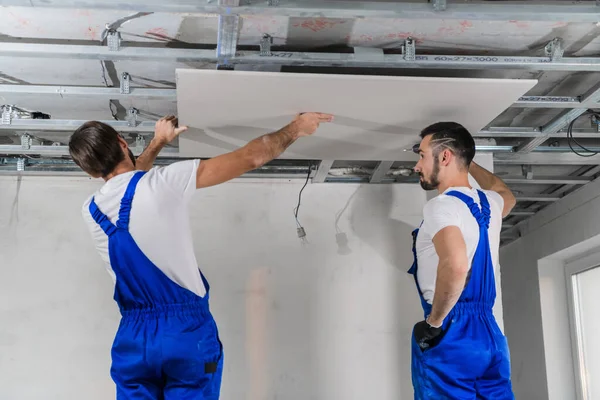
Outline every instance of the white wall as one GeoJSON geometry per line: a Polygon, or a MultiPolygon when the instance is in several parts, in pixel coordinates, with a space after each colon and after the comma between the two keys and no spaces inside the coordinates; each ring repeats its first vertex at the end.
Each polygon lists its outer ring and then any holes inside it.
{"type": "Polygon", "coordinates": [[[521,230],[523,236],[518,240],[504,247],[501,252],[504,322],[511,350],[513,378],[516,398],[530,400],[545,399],[567,400],[575,398],[573,366],[569,328],[569,320],[564,273],[564,264],[569,261],[600,247],[600,181],[597,180],[543,210],[525,223],[521,230]]]}
{"type": "MultiPolygon", "coordinates": [[[[292,213],[301,183],[233,183],[200,192],[192,206],[197,257],[211,284],[212,308],[226,348],[223,399],[271,399],[384,400],[411,399],[410,362],[410,334],[413,324],[423,317],[412,278],[405,272],[411,265],[410,232],[419,222],[425,194],[417,185],[365,185],[331,184],[309,185],[304,193],[300,218],[307,231],[309,244],[303,247],[297,237],[292,213]],[[335,217],[340,211],[339,230],[348,234],[350,254],[337,253],[335,217]]],[[[0,399],[105,400],[115,395],[109,375],[110,348],[119,317],[112,299],[112,286],[81,220],[80,207],[85,197],[100,184],[83,178],[23,177],[20,183],[13,177],[2,177],[0,187],[0,399]]]]}

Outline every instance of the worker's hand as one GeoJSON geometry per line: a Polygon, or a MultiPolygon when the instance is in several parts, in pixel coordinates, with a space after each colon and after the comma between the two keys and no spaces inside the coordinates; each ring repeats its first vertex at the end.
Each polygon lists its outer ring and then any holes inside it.
{"type": "Polygon", "coordinates": [[[308,136],[313,134],[317,129],[319,127],[320,123],[333,121],[333,115],[321,113],[316,113],[311,112],[307,113],[304,113],[297,115],[290,125],[294,130],[297,134],[298,137],[308,136]]]}
{"type": "Polygon", "coordinates": [[[155,135],[154,139],[158,141],[160,144],[165,145],[169,143],[175,139],[180,134],[188,129],[188,126],[178,127],[178,121],[177,117],[173,115],[169,115],[160,119],[155,126],[155,135]]]}
{"type": "Polygon", "coordinates": [[[441,337],[442,332],[442,328],[437,328],[430,326],[427,321],[421,321],[414,326],[413,334],[417,343],[421,349],[423,351],[430,348],[435,346],[441,337]]]}

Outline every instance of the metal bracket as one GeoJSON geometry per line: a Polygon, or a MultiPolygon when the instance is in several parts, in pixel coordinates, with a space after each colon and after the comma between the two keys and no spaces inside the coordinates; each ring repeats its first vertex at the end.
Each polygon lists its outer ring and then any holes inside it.
{"type": "Polygon", "coordinates": [[[529,180],[533,179],[533,173],[532,166],[530,165],[524,165],[522,166],[523,176],[527,179],[529,180]]]}
{"type": "Polygon", "coordinates": [[[17,161],[17,171],[22,172],[25,170],[26,162],[25,158],[18,158],[17,161]]]}
{"type": "Polygon", "coordinates": [[[139,109],[138,111],[137,109],[132,107],[133,108],[128,109],[126,119],[129,127],[135,127],[137,124],[137,117],[139,113],[139,109]]]}
{"type": "Polygon", "coordinates": [[[131,76],[127,72],[123,72],[122,74],[122,78],[120,84],[120,93],[123,94],[130,94],[130,90],[131,76]]]}
{"type": "Polygon", "coordinates": [[[272,36],[268,34],[264,34],[261,39],[260,44],[260,56],[272,56],[271,47],[273,42],[273,38],[272,36]]]}
{"type": "Polygon", "coordinates": [[[32,142],[32,138],[29,134],[25,133],[26,134],[21,135],[21,145],[23,149],[27,150],[31,148],[32,142]]]}
{"type": "Polygon", "coordinates": [[[550,42],[546,45],[545,50],[546,55],[550,58],[551,61],[560,61],[564,54],[564,50],[563,43],[561,38],[555,38],[550,42]]]}
{"type": "Polygon", "coordinates": [[[321,183],[325,182],[328,176],[330,170],[334,163],[334,160],[322,160],[319,165],[316,173],[312,180],[313,183],[321,183]]]}
{"type": "Polygon", "coordinates": [[[445,11],[447,6],[447,1],[445,0],[434,0],[433,7],[435,11],[445,11]]]}
{"type": "Polygon", "coordinates": [[[120,50],[121,40],[121,36],[119,32],[113,29],[110,29],[107,33],[107,44],[110,51],[116,51],[120,50]]]}
{"type": "Polygon", "coordinates": [[[144,150],[146,146],[146,142],[145,138],[141,135],[137,135],[136,140],[136,149],[140,151],[140,152],[144,150]]]}
{"type": "Polygon", "coordinates": [[[382,181],[386,176],[390,170],[394,163],[395,162],[387,161],[383,161],[379,162],[376,168],[369,179],[369,183],[381,183],[382,181]]]}
{"type": "Polygon", "coordinates": [[[415,41],[413,38],[409,37],[410,38],[407,38],[402,46],[402,52],[404,60],[409,61],[414,61],[416,57],[416,48],[415,41]]]}
{"type": "Polygon", "coordinates": [[[11,124],[12,116],[12,110],[13,112],[12,106],[8,105],[5,105],[2,109],[2,122],[0,122],[4,125],[9,125],[11,124]]]}

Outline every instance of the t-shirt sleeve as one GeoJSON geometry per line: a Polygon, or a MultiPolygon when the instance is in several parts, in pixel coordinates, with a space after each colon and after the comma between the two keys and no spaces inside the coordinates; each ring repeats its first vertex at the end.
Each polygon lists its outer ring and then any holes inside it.
{"type": "Polygon", "coordinates": [[[196,190],[196,182],[197,172],[200,160],[187,160],[185,161],[177,162],[162,168],[158,168],[156,174],[160,181],[165,184],[177,195],[182,197],[186,201],[190,201],[196,190]]]}
{"type": "Polygon", "coordinates": [[[460,217],[455,204],[452,199],[439,197],[427,203],[424,208],[423,213],[423,228],[430,236],[432,238],[440,231],[446,227],[453,226],[461,227],[460,217]]]}

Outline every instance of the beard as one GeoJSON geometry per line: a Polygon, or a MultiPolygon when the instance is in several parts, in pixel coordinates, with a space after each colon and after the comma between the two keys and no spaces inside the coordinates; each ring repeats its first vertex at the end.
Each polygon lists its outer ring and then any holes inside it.
{"type": "Polygon", "coordinates": [[[136,164],[136,160],[135,157],[130,149],[128,149],[128,155],[134,166],[135,168],[136,164]]]}
{"type": "Polygon", "coordinates": [[[429,180],[425,179],[423,174],[419,172],[420,180],[420,184],[423,189],[427,191],[435,190],[439,187],[440,183],[438,177],[440,169],[438,160],[436,160],[429,180]]]}

